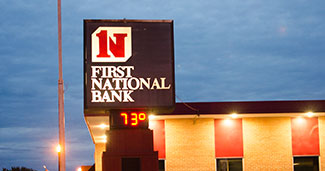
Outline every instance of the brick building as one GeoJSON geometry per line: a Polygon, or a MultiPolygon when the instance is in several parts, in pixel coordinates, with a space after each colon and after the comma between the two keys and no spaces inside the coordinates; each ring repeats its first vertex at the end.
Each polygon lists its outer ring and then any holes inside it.
{"type": "MultiPolygon", "coordinates": [[[[217,102],[195,103],[177,103],[174,112],[170,114],[156,114],[151,117],[149,122],[149,126],[154,132],[154,148],[158,153],[160,170],[173,171],[212,171],[216,170],[235,171],[239,170],[252,171],[280,171],[301,170],[306,171],[325,170],[325,100],[310,100],[308,101],[269,101],[247,102],[217,102]]],[[[95,171],[102,171],[101,157],[109,137],[105,137],[105,131],[109,129],[109,120],[108,116],[92,114],[86,114],[85,119],[95,146],[95,171]]]]}

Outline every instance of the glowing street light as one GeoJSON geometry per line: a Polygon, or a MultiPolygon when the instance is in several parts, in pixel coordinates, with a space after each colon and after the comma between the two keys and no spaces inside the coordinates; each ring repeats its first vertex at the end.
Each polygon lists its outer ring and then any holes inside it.
{"type": "Polygon", "coordinates": [[[60,165],[61,167],[60,157],[60,153],[62,149],[61,150],[61,146],[59,143],[56,147],[56,151],[58,154],[58,170],[61,171],[60,165]]]}
{"type": "Polygon", "coordinates": [[[59,143],[56,147],[57,154],[58,153],[62,152],[61,151],[61,147],[59,143]]]}

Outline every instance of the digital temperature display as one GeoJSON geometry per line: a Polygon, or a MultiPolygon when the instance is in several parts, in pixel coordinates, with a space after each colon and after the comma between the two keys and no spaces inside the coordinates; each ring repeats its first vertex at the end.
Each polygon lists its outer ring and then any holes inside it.
{"type": "Polygon", "coordinates": [[[148,128],[148,117],[146,113],[146,112],[137,112],[130,111],[132,112],[117,112],[111,113],[110,118],[111,125],[111,129],[118,128],[148,128]]]}
{"type": "Polygon", "coordinates": [[[139,122],[145,121],[147,116],[146,115],[145,113],[137,113],[133,112],[129,115],[130,114],[124,112],[119,115],[122,116],[124,120],[124,125],[128,125],[135,126],[139,125],[139,122]]]}

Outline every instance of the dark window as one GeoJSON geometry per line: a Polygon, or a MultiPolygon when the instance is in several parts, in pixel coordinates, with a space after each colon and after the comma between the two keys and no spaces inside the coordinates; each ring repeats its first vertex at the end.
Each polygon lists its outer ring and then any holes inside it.
{"type": "Polygon", "coordinates": [[[294,171],[319,171],[319,165],[318,156],[313,156],[309,157],[294,157],[294,171]]]}
{"type": "Polygon", "coordinates": [[[240,158],[235,158],[231,159],[217,159],[217,171],[242,171],[242,159],[240,158]]]}
{"type": "Polygon", "coordinates": [[[140,163],[140,159],[138,158],[122,158],[122,171],[139,171],[141,170],[140,163]]]}
{"type": "Polygon", "coordinates": [[[159,171],[165,171],[165,160],[159,160],[159,171]]]}

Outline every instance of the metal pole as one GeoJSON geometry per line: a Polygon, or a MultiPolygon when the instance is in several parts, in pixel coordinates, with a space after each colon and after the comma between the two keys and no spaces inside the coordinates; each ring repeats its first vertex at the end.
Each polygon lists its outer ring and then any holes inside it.
{"type": "Polygon", "coordinates": [[[58,98],[59,126],[59,143],[61,147],[61,150],[59,154],[59,171],[65,171],[65,126],[64,107],[64,84],[62,70],[62,35],[61,16],[61,0],[57,0],[58,18],[58,53],[59,71],[58,90],[58,98]]]}
{"type": "Polygon", "coordinates": [[[60,152],[58,152],[58,170],[60,170],[60,152]]]}

